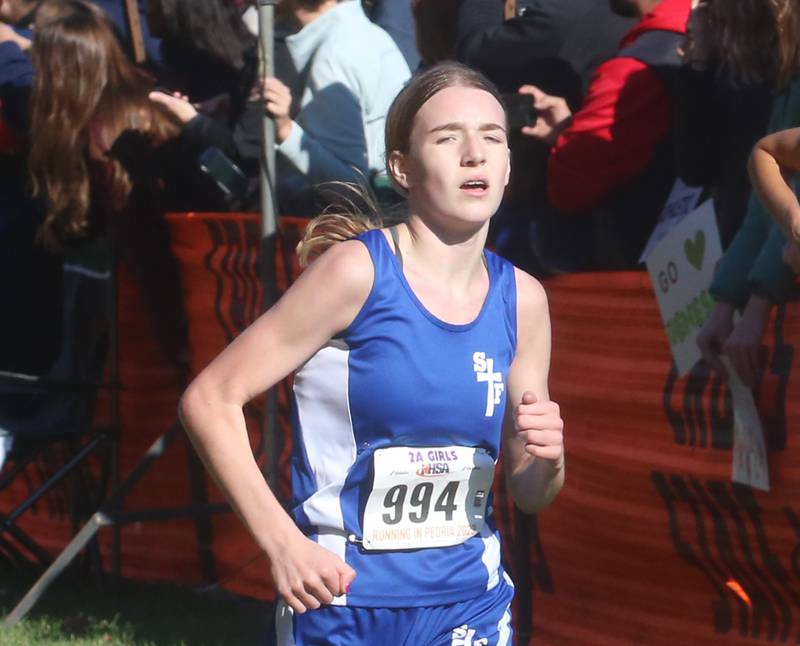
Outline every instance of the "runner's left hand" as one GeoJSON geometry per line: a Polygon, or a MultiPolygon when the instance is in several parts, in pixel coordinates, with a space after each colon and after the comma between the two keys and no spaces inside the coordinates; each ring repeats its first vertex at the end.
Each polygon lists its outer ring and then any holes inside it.
{"type": "Polygon", "coordinates": [[[554,467],[558,469],[562,467],[564,462],[564,446],[563,433],[564,425],[558,404],[549,400],[538,401],[536,395],[530,391],[524,391],[521,403],[514,409],[514,424],[518,436],[525,444],[525,451],[531,455],[551,461],[554,467]]]}

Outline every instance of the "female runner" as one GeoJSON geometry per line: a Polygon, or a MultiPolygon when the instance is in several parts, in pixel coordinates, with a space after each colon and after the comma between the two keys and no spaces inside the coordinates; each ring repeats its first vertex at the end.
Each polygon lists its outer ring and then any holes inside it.
{"type": "Polygon", "coordinates": [[[553,500],[564,480],[563,425],[557,405],[548,399],[550,326],[545,294],[540,283],[484,249],[490,218],[498,207],[510,172],[505,113],[495,88],[481,75],[459,64],[444,62],[413,78],[393,103],[387,121],[387,168],[396,185],[408,196],[408,217],[394,226],[327,215],[310,224],[300,256],[316,258],[281,300],[243,333],[198,376],[181,399],[180,415],[199,453],[270,562],[279,597],[273,644],[469,644],[480,646],[510,643],[510,605],[514,586],[501,568],[499,537],[491,517],[490,488],[502,438],[507,488],[522,511],[536,512],[553,500]],[[288,515],[265,484],[249,445],[241,406],[296,369],[292,501],[288,515]]]}

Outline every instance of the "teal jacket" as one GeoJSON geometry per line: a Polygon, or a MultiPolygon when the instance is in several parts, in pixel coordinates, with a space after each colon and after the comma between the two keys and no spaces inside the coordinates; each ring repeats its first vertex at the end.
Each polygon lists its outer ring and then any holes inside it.
{"type": "MultiPolygon", "coordinates": [[[[786,302],[792,294],[796,276],[782,261],[782,252],[786,239],[754,192],[750,198],[746,215],[741,227],[720,261],[717,272],[711,286],[711,293],[716,300],[725,302],[743,308],[752,293],[776,303],[786,302]]],[[[767,130],[768,134],[800,126],[800,81],[792,84],[788,91],[776,98],[767,130]]]]}

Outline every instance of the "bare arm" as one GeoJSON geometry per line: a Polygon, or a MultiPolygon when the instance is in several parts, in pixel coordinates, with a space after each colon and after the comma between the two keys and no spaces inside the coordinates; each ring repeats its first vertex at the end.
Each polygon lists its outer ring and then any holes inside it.
{"type": "Polygon", "coordinates": [[[774,133],[760,140],[753,149],[748,166],[753,187],[766,208],[790,240],[800,243],[800,205],[791,184],[791,177],[800,170],[800,127],[774,133]]]}
{"type": "Polygon", "coordinates": [[[517,270],[517,352],[509,372],[507,408],[503,432],[504,461],[507,485],[517,506],[526,513],[535,513],[548,505],[556,496],[564,482],[563,424],[557,404],[549,400],[548,384],[551,344],[551,330],[546,295],[541,285],[529,275],[517,270]]]}
{"type": "Polygon", "coordinates": [[[277,590],[298,613],[318,606],[345,592],[356,573],[335,555],[305,538],[278,502],[261,475],[250,448],[242,407],[246,402],[275,384],[299,366],[332,337],[350,324],[365,302],[372,285],[373,270],[367,249],[358,241],[349,241],[333,246],[309,267],[276,305],[258,319],[196,377],[180,400],[180,417],[202,460],[258,544],[269,556],[277,590]]]}

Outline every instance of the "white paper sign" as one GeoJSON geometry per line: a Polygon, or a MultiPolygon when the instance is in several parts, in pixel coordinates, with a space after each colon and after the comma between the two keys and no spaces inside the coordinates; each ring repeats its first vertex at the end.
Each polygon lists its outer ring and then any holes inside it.
{"type": "Polygon", "coordinates": [[[681,179],[676,179],[670,194],[660,215],[657,223],[638,262],[645,262],[647,258],[655,247],[669,232],[677,224],[696,207],[702,191],[701,187],[689,187],[681,179]]]}
{"type": "Polygon", "coordinates": [[[763,429],[751,390],[742,383],[729,360],[723,356],[722,360],[728,373],[728,384],[732,394],[734,421],[734,433],[732,475],[732,481],[765,491],[769,491],[769,478],[767,458],[763,429]]]}
{"type": "Polygon", "coordinates": [[[687,374],[701,357],[696,341],[697,334],[715,304],[708,291],[713,276],[714,268],[722,253],[718,230],[712,201],[708,200],[684,218],[664,236],[651,252],[646,262],[651,278],[679,376],[687,374]]]}

